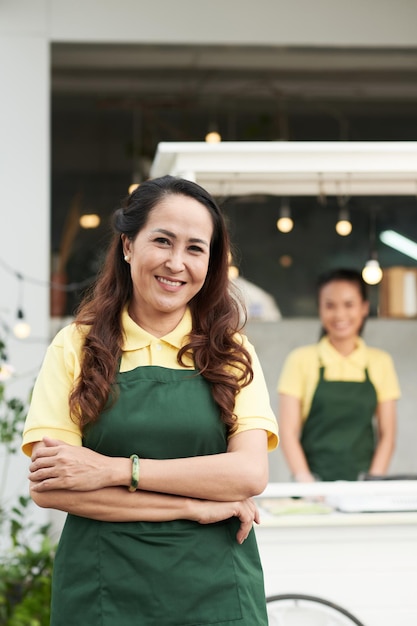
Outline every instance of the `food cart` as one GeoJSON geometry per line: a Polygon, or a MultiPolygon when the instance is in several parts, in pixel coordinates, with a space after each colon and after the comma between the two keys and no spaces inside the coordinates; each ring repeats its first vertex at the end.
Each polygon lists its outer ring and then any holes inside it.
{"type": "Polygon", "coordinates": [[[265,585],[270,613],[270,626],[393,626],[415,626],[417,622],[417,595],[415,591],[417,576],[417,480],[391,480],[302,484],[290,483],[271,483],[258,500],[261,513],[261,524],[255,528],[265,576],[265,585]]]}

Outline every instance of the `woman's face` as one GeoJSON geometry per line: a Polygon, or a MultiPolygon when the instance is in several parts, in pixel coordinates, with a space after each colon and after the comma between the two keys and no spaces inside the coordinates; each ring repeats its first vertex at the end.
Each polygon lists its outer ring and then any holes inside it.
{"type": "Polygon", "coordinates": [[[189,302],[201,289],[206,278],[210,255],[210,244],[213,233],[213,223],[209,210],[198,201],[185,195],[171,194],[162,199],[152,210],[145,225],[132,241],[122,234],[124,252],[129,260],[133,285],[133,295],[131,305],[138,319],[154,319],[169,314],[178,322],[182,317],[189,302]]]}
{"type": "Polygon", "coordinates": [[[322,325],[326,333],[330,339],[338,340],[349,339],[358,336],[363,323],[369,312],[369,302],[363,300],[361,294],[357,285],[348,281],[336,280],[325,285],[320,289],[319,296],[319,314],[322,325]]]}

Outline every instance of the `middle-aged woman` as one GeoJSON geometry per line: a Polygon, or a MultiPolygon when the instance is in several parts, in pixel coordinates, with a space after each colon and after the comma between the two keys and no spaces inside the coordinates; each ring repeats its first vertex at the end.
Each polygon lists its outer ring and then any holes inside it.
{"type": "Polygon", "coordinates": [[[282,448],[294,478],[301,482],[341,480],[357,480],[363,473],[382,477],[387,471],[394,448],[396,428],[396,402],[400,394],[397,377],[390,355],[385,351],[366,345],[360,335],[369,311],[366,285],[357,269],[337,268],[321,275],[318,280],[318,303],[323,335],[318,343],[297,348],[288,355],[279,379],[278,390],[280,395],[279,414],[282,448]]]}
{"type": "Polygon", "coordinates": [[[50,345],[36,383],[24,433],[23,451],[33,457],[30,467],[31,496],[38,505],[68,512],[55,561],[52,595],[51,626],[186,626],[215,624],[221,626],[267,626],[262,570],[252,525],[260,516],[251,497],[263,491],[268,479],[267,451],[278,444],[277,427],[260,364],[250,343],[239,331],[240,309],[228,283],[229,240],[221,212],[209,194],[195,183],[168,176],[143,183],[114,215],[115,234],[95,288],[81,306],[74,323],[61,330],[50,345]]]}

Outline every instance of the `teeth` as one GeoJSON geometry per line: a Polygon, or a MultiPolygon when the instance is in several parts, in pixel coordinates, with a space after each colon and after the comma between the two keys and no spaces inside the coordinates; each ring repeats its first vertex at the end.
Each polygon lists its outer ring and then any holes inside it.
{"type": "Polygon", "coordinates": [[[159,277],[158,276],[158,280],[163,283],[172,286],[179,286],[183,283],[180,281],[171,281],[167,279],[159,277]]]}

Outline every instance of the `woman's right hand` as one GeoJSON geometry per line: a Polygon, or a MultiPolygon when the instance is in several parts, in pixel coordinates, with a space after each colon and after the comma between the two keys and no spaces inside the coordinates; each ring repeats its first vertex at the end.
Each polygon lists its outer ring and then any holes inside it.
{"type": "Polygon", "coordinates": [[[190,519],[201,524],[209,524],[214,523],[228,519],[232,517],[238,517],[240,521],[240,527],[237,533],[236,538],[239,544],[242,544],[248,536],[253,526],[253,522],[260,524],[260,516],[259,511],[253,500],[250,498],[242,501],[228,502],[224,502],[204,500],[191,500],[191,510],[190,519]]]}

